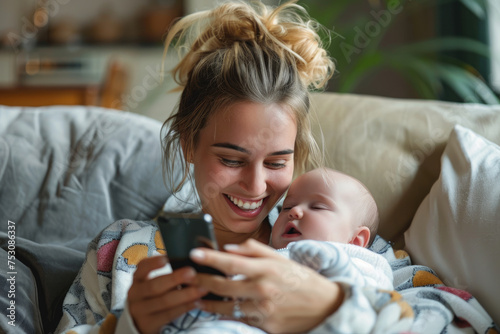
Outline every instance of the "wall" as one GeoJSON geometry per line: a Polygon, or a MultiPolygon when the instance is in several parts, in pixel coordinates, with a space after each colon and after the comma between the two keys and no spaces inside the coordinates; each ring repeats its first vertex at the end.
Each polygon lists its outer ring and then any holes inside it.
{"type": "MultiPolygon", "coordinates": [[[[171,92],[175,85],[171,79],[161,80],[159,71],[162,61],[162,45],[149,46],[130,44],[101,46],[87,45],[72,48],[56,47],[38,48],[35,53],[72,54],[83,53],[89,56],[103,77],[108,63],[112,59],[118,60],[127,68],[128,74],[127,90],[123,97],[123,106],[125,110],[145,115],[163,121],[173,108],[178,100],[179,93],[171,92]]],[[[109,10],[114,18],[130,23],[128,28],[133,30],[134,21],[140,12],[145,9],[149,1],[139,0],[63,0],[47,0],[50,4],[50,19],[53,24],[64,18],[70,18],[75,25],[86,26],[98,15],[104,11],[109,10]]],[[[38,0],[0,0],[0,36],[10,30],[23,38],[27,36],[25,32],[27,23],[31,17],[38,0]]],[[[26,55],[7,41],[7,45],[0,49],[0,88],[12,86],[19,84],[16,72],[20,60],[26,55]]],[[[212,8],[218,0],[184,0],[184,9],[187,13],[212,8]]],[[[167,69],[177,61],[173,58],[169,57],[166,62],[167,69]]]]}
{"type": "MultiPolygon", "coordinates": [[[[129,89],[126,95],[127,100],[126,104],[127,110],[146,114],[161,119],[165,108],[172,108],[175,103],[176,95],[167,94],[168,89],[173,87],[171,82],[160,85],[156,85],[154,89],[147,89],[147,94],[143,95],[145,88],[145,82],[151,79],[153,71],[158,68],[161,62],[161,44],[153,48],[130,45],[125,47],[117,45],[94,51],[100,58],[102,63],[112,57],[119,57],[129,69],[130,75],[129,89]]],[[[144,0],[43,0],[48,2],[51,9],[49,19],[54,23],[59,21],[63,18],[70,18],[75,25],[86,26],[102,13],[108,11],[116,19],[126,22],[127,36],[133,36],[137,33],[136,18],[147,6],[151,2],[144,0]]],[[[365,94],[407,98],[412,97],[417,97],[411,86],[399,75],[388,70],[367,77],[354,92],[361,94],[365,94]]],[[[7,31],[13,31],[21,36],[26,27],[26,23],[32,15],[33,9],[39,0],[0,0],[0,36],[7,31]]],[[[392,35],[388,35],[384,43],[396,43],[410,39],[425,39],[433,34],[432,22],[433,18],[432,13],[427,13],[424,20],[423,16],[403,18],[398,21],[398,29],[394,29],[392,35]]],[[[15,80],[15,59],[16,55],[12,53],[8,43],[6,47],[0,53],[0,85],[12,84],[15,80]]],[[[184,0],[184,12],[189,13],[213,7],[219,1],[215,0],[184,0]]],[[[495,68],[494,82],[500,91],[500,65],[497,61],[495,68]]],[[[494,39],[494,48],[500,49],[500,42],[494,39]]],[[[330,85],[330,90],[335,90],[335,78],[330,85]]],[[[499,7],[497,0],[490,0],[492,5],[499,7]]],[[[500,19],[496,19],[493,24],[500,25],[500,19]]],[[[163,0],[164,4],[175,0],[163,0]]],[[[270,4],[275,0],[268,0],[270,4]]],[[[339,67],[339,71],[345,70],[339,67]]]]}

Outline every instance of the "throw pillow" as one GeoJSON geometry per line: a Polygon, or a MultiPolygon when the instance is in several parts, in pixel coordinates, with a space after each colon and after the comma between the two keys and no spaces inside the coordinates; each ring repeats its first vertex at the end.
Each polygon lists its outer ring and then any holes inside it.
{"type": "Polygon", "coordinates": [[[498,261],[500,250],[500,147],[466,128],[456,125],[452,132],[441,159],[441,174],[418,209],[410,227],[405,233],[405,242],[407,250],[416,264],[422,264],[433,268],[446,285],[469,291],[476,298],[492,317],[496,323],[500,323],[500,289],[498,289],[498,280],[500,276],[500,268],[498,261]]]}

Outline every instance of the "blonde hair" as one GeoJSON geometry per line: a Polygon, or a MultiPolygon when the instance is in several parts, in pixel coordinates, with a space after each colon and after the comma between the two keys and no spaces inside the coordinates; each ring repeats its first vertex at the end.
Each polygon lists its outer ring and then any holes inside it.
{"type": "MultiPolygon", "coordinates": [[[[268,7],[259,2],[251,4],[240,2],[225,3],[212,10],[195,13],[182,18],[171,27],[166,38],[164,56],[172,43],[179,51],[181,59],[172,71],[173,77],[183,91],[175,113],[166,120],[162,129],[165,173],[173,180],[174,170],[177,163],[175,157],[181,153],[181,145],[185,157],[191,156],[196,147],[199,132],[213,114],[239,102],[252,102],[264,104],[279,104],[293,113],[297,126],[294,163],[296,172],[302,172],[312,165],[320,165],[321,155],[317,144],[312,135],[308,112],[310,106],[309,89],[323,89],[334,70],[334,64],[323,47],[317,31],[321,27],[309,17],[302,7],[291,1],[274,8],[268,7]]],[[[181,181],[173,187],[173,192],[179,191],[189,174],[189,166],[184,159],[180,159],[182,174],[181,181]]]]}

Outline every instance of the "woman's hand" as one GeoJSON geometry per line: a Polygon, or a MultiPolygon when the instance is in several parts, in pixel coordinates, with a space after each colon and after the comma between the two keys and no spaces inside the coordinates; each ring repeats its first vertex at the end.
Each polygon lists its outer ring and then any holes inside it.
{"type": "MultiPolygon", "coordinates": [[[[241,300],[238,304],[244,315],[240,320],[269,332],[274,333],[300,333],[316,327],[337,309],[343,301],[343,292],[338,284],[331,282],[313,270],[286,258],[279,254],[273,249],[254,240],[250,239],[240,245],[228,245],[225,249],[232,254],[205,249],[197,249],[191,252],[191,257],[195,262],[215,268],[229,275],[242,274],[246,278],[239,280],[229,280],[223,277],[212,275],[198,274],[196,284],[216,294],[233,297],[241,300]]],[[[204,300],[196,305],[208,311],[232,317],[235,301],[212,301],[204,300]]]]}
{"type": "Polygon", "coordinates": [[[128,306],[130,314],[139,332],[144,334],[149,333],[158,333],[162,326],[166,324],[195,307],[195,302],[208,292],[198,287],[190,286],[180,289],[176,288],[182,284],[190,284],[195,280],[196,273],[193,269],[188,267],[177,270],[170,274],[156,277],[151,279],[148,276],[151,271],[163,267],[167,262],[166,256],[156,256],[143,259],[140,261],[134,274],[133,281],[128,293],[128,306]]]}

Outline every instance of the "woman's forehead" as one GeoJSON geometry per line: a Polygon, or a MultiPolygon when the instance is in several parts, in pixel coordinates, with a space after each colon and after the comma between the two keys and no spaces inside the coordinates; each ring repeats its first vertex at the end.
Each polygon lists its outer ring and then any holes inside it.
{"type": "Polygon", "coordinates": [[[240,102],[215,113],[209,120],[206,126],[202,131],[207,137],[215,142],[228,142],[245,148],[250,147],[256,148],[273,146],[273,143],[285,144],[289,146],[295,142],[297,132],[297,128],[295,120],[292,114],[285,108],[277,104],[262,104],[247,102],[240,102]]]}

